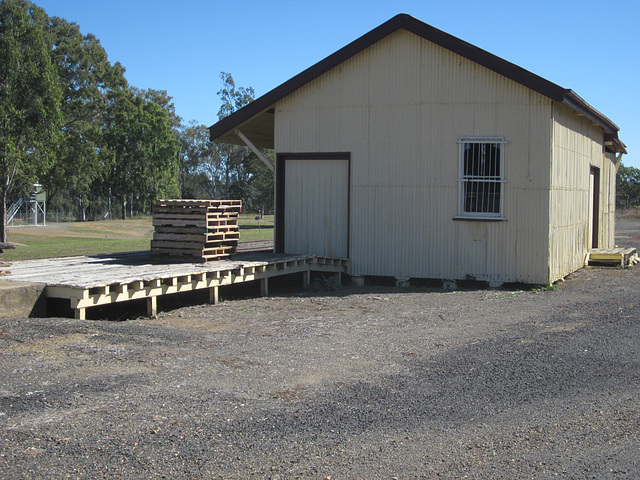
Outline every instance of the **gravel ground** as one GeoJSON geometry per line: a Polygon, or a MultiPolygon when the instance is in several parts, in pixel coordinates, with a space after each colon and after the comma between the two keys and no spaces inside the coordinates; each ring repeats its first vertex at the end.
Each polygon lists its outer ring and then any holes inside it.
{"type": "MultiPolygon", "coordinates": [[[[127,321],[80,321],[58,318],[0,320],[0,479],[50,478],[293,479],[551,478],[640,479],[640,266],[631,269],[591,268],[576,272],[554,290],[509,289],[444,292],[426,288],[346,287],[336,292],[290,293],[273,297],[227,301],[215,306],[190,306],[162,313],[158,318],[127,321]]],[[[619,244],[640,247],[640,223],[619,223],[619,244]]]]}

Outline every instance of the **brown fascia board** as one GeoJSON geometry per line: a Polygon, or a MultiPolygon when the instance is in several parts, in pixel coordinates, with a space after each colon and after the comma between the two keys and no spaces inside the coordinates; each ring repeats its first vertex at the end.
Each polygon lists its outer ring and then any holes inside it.
{"type": "Polygon", "coordinates": [[[606,133],[613,134],[619,131],[619,127],[608,118],[590,105],[572,90],[567,90],[564,97],[564,103],[566,104],[578,112],[589,118],[596,123],[600,125],[605,129],[606,133]]]}
{"type": "Polygon", "coordinates": [[[341,49],[334,53],[232,114],[209,127],[211,141],[235,128],[255,115],[272,107],[279,100],[390,34],[399,29],[404,29],[519,83],[555,101],[562,102],[591,118],[604,128],[609,133],[616,133],[620,129],[605,116],[593,108],[571,90],[565,89],[527,70],[425,23],[407,14],[399,14],[341,49]]]}
{"type": "Polygon", "coordinates": [[[564,97],[564,103],[575,111],[589,119],[593,122],[601,127],[605,132],[605,141],[609,141],[613,143],[616,152],[627,154],[626,146],[618,137],[619,127],[606,116],[594,108],[572,90],[567,90],[564,97]]]}

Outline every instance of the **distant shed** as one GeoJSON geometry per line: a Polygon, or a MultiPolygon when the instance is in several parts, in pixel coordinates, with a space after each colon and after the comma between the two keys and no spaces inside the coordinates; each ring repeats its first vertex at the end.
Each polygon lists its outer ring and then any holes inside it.
{"type": "Polygon", "coordinates": [[[275,251],[348,258],[350,275],[457,279],[548,284],[583,266],[589,249],[614,246],[615,178],[625,146],[618,137],[619,127],[573,92],[407,15],[400,14],[209,128],[212,140],[274,149],[276,153],[276,212],[275,251]]]}

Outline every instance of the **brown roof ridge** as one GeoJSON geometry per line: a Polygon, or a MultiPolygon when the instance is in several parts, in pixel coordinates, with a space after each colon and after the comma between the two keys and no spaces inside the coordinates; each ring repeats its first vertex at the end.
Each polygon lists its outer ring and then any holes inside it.
{"type": "Polygon", "coordinates": [[[400,29],[406,30],[500,74],[551,99],[565,104],[594,121],[608,133],[617,137],[619,127],[604,115],[590,105],[570,89],[566,89],[517,65],[421,21],[405,13],[401,13],[367,33],[263,95],[247,105],[209,127],[210,137],[212,141],[235,128],[253,116],[269,109],[279,100],[385,37],[400,29]]]}

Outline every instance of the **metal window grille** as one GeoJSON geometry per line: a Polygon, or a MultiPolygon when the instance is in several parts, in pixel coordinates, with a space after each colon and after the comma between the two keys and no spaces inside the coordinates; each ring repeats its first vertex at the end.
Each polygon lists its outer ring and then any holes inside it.
{"type": "Polygon", "coordinates": [[[485,216],[498,217],[502,216],[503,194],[503,167],[504,139],[493,138],[489,139],[473,139],[461,138],[460,143],[460,166],[461,176],[459,180],[460,184],[460,214],[464,216],[485,216]]]}

